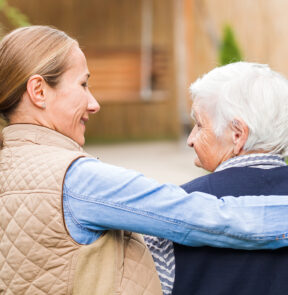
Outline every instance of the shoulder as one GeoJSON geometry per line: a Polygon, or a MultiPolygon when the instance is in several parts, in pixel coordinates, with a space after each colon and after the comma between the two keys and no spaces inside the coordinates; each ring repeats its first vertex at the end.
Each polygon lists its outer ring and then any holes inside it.
{"type": "Polygon", "coordinates": [[[264,169],[245,167],[238,167],[230,168],[201,177],[185,184],[181,187],[189,193],[193,191],[198,191],[212,194],[218,197],[232,195],[235,197],[247,195],[261,195],[278,194],[280,195],[287,194],[288,185],[287,180],[288,166],[269,169],[264,169]]]}
{"type": "Polygon", "coordinates": [[[116,189],[116,187],[127,184],[126,183],[143,175],[138,172],[120,167],[105,163],[96,158],[87,157],[77,159],[72,163],[67,171],[65,179],[64,185],[66,189],[73,188],[73,192],[87,192],[88,194],[93,193],[91,190],[103,191],[103,193],[108,190],[116,189]]]}
{"type": "Polygon", "coordinates": [[[181,186],[186,192],[190,193],[193,191],[198,191],[215,195],[219,197],[229,193],[233,195],[234,190],[238,191],[237,187],[243,185],[241,184],[247,182],[247,179],[252,179],[252,175],[257,169],[249,169],[248,171],[246,167],[237,168],[229,168],[218,172],[214,172],[201,177],[195,179],[181,186]]]}
{"type": "Polygon", "coordinates": [[[90,157],[84,157],[76,159],[73,163],[72,162],[66,174],[70,177],[77,177],[81,174],[82,175],[93,177],[97,176],[101,176],[102,179],[107,178],[111,179],[112,177],[116,176],[120,178],[122,178],[128,175],[135,174],[139,174],[132,170],[106,163],[103,162],[96,158],[90,157]]]}
{"type": "Polygon", "coordinates": [[[211,188],[210,185],[211,179],[215,177],[215,173],[211,173],[204,176],[202,176],[193,180],[182,185],[181,186],[185,191],[189,193],[194,191],[198,191],[208,193],[210,193],[211,188]]]}
{"type": "Polygon", "coordinates": [[[76,159],[71,164],[67,173],[68,174],[72,176],[76,174],[77,173],[92,173],[97,174],[97,171],[99,171],[99,169],[107,169],[107,166],[109,166],[109,164],[105,164],[98,159],[99,158],[89,157],[83,157],[81,158],[76,159]]]}

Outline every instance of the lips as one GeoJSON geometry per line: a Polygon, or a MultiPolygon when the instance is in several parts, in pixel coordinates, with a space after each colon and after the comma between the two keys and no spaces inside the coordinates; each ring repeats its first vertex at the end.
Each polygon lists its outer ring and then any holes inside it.
{"type": "Polygon", "coordinates": [[[84,117],[80,119],[80,123],[83,125],[85,125],[85,124],[88,120],[88,118],[84,118],[84,117]]]}

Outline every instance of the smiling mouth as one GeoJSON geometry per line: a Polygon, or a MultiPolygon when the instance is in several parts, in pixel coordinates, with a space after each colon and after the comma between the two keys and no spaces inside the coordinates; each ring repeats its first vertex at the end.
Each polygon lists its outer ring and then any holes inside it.
{"type": "Polygon", "coordinates": [[[88,118],[81,118],[80,121],[81,124],[85,126],[85,124],[88,120],[88,118]]]}

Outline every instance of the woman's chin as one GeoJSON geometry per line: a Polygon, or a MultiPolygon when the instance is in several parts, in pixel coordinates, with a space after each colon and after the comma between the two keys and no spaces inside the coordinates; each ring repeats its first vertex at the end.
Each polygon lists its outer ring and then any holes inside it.
{"type": "Polygon", "coordinates": [[[210,167],[205,163],[204,165],[200,162],[198,158],[194,160],[194,162],[195,166],[196,166],[210,172],[212,172],[215,170],[210,168],[212,167],[210,167]]]}
{"type": "Polygon", "coordinates": [[[200,168],[204,168],[203,167],[201,163],[198,158],[195,158],[194,163],[194,165],[200,168]]]}

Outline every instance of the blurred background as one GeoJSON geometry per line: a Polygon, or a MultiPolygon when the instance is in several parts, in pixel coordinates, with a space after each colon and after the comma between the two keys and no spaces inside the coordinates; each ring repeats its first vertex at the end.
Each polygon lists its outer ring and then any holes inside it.
{"type": "Polygon", "coordinates": [[[164,181],[180,184],[206,173],[193,165],[193,151],[186,146],[185,141],[192,126],[190,115],[191,104],[188,90],[191,82],[216,66],[239,60],[267,63],[275,70],[288,75],[288,63],[286,56],[288,49],[288,40],[287,36],[288,20],[286,13],[288,6],[288,1],[280,0],[136,0],[0,0],[0,27],[2,35],[18,26],[31,24],[51,25],[63,30],[78,40],[86,56],[91,74],[90,89],[101,106],[101,111],[89,119],[86,136],[86,150],[105,161],[142,171],[146,175],[164,181]]]}

